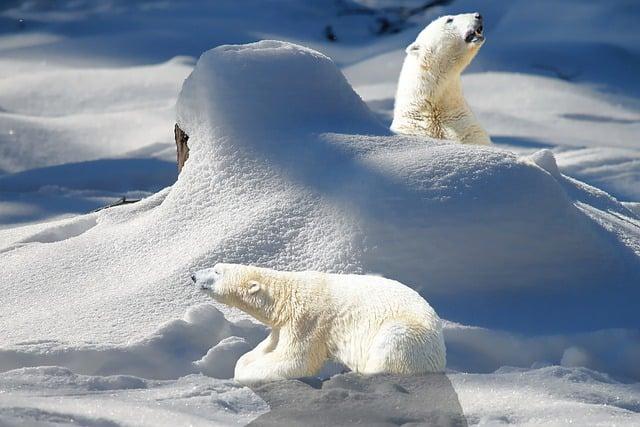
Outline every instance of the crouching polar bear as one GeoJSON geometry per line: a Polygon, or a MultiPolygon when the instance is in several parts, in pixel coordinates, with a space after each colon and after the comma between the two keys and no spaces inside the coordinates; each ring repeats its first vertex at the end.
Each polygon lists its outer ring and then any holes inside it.
{"type": "Polygon", "coordinates": [[[446,363],[445,347],[440,319],[427,302],[415,291],[399,282],[375,276],[330,274],[310,271],[288,272],[235,264],[218,264],[213,268],[199,271],[191,277],[198,287],[219,302],[238,308],[271,327],[271,334],[253,350],[243,355],[236,364],[234,376],[239,383],[252,383],[316,375],[328,359],[339,362],[353,371],[365,374],[388,373],[409,375],[443,371],[446,363]]]}
{"type": "Polygon", "coordinates": [[[491,144],[490,138],[474,116],[463,96],[460,75],[473,59],[484,42],[482,16],[477,13],[441,17],[430,23],[406,49],[406,55],[399,78],[391,130],[397,133],[429,136],[433,138],[452,140],[467,144],[491,144]]]}

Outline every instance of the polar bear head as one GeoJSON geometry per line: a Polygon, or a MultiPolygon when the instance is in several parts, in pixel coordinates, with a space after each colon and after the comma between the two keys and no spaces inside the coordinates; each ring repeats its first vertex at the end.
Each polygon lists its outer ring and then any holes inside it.
{"type": "Polygon", "coordinates": [[[277,271],[258,267],[235,264],[218,263],[212,268],[197,271],[191,277],[196,286],[215,300],[229,306],[238,308],[269,326],[273,326],[283,320],[285,308],[282,303],[289,300],[287,287],[284,283],[288,280],[279,276],[277,271]]]}
{"type": "Polygon", "coordinates": [[[406,49],[408,58],[413,58],[423,69],[435,71],[439,75],[450,75],[452,71],[457,74],[461,73],[472,60],[484,42],[483,27],[483,18],[478,12],[466,14],[443,16],[430,23],[406,49]]]}

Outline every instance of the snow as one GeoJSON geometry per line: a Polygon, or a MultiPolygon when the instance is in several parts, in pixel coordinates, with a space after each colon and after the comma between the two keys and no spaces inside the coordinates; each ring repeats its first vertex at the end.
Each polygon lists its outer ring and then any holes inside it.
{"type": "Polygon", "coordinates": [[[106,376],[92,376],[78,375],[65,368],[55,367],[20,368],[0,374],[0,387],[3,393],[0,399],[0,424],[5,425],[65,425],[69,424],[90,425],[107,425],[172,426],[181,425],[212,426],[244,425],[268,409],[265,402],[248,389],[228,380],[216,380],[199,374],[184,376],[176,380],[165,381],[149,380],[126,375],[106,376]]]}
{"type": "Polygon", "coordinates": [[[0,188],[0,206],[15,205],[11,211],[0,210],[3,225],[41,221],[68,212],[83,213],[104,205],[124,194],[143,191],[145,196],[175,182],[175,152],[171,130],[167,125],[175,118],[174,103],[182,81],[190,70],[190,62],[177,58],[162,64],[122,69],[67,69],[20,74],[0,80],[0,133],[0,188]],[[99,84],[108,80],[109,85],[99,84]]]}
{"type": "MultiPolygon", "coordinates": [[[[446,320],[445,328],[451,384],[470,424],[638,424],[640,336],[637,315],[640,243],[638,133],[637,35],[619,29],[631,27],[638,13],[635,2],[541,2],[457,1],[412,18],[416,25],[393,35],[373,37],[369,29],[376,17],[340,15],[335,2],[283,0],[239,6],[234,2],[112,2],[98,5],[92,2],[20,2],[0,8],[0,170],[0,415],[0,424],[49,423],[168,425],[195,423],[243,424],[269,410],[274,418],[280,413],[267,389],[251,391],[229,381],[236,359],[267,333],[237,312],[214,304],[189,286],[189,273],[223,260],[283,268],[383,274],[416,287],[446,320]],[[487,42],[463,79],[466,97],[497,146],[490,148],[459,147],[448,143],[393,136],[387,131],[404,47],[434,15],[480,9],[486,19],[487,42]],[[190,136],[191,156],[177,181],[172,127],[176,120],[190,136]],[[209,49],[217,45],[278,38],[309,46],[316,50],[274,41],[209,49]],[[123,196],[143,201],[87,214],[123,196]],[[321,34],[330,23],[339,39],[328,43],[321,34]]],[[[368,395],[374,407],[396,392],[373,387],[368,395]]],[[[286,407],[301,385],[276,387],[286,407]]],[[[389,2],[361,1],[370,7],[389,2]]]]}
{"type": "Polygon", "coordinates": [[[536,367],[555,364],[568,367],[585,366],[610,373],[618,378],[637,378],[640,372],[634,362],[640,355],[640,334],[637,328],[625,329],[606,329],[576,333],[532,336],[472,326],[468,326],[446,321],[444,327],[445,340],[447,347],[447,359],[448,367],[462,371],[491,373],[503,366],[536,367]]]}
{"type": "Polygon", "coordinates": [[[528,425],[591,425],[595,426],[620,425],[637,425],[639,417],[637,415],[640,403],[640,388],[637,384],[621,384],[602,374],[583,368],[567,368],[554,366],[531,370],[504,367],[492,374],[457,374],[449,375],[470,425],[503,425],[507,424],[528,425]],[[491,394],[490,402],[485,398],[491,394]]]}
{"type": "Polygon", "coordinates": [[[56,365],[71,368],[74,372],[90,375],[113,375],[122,374],[133,375],[156,379],[174,379],[189,374],[202,372],[217,378],[232,378],[235,362],[241,355],[239,341],[243,341],[247,345],[254,346],[266,336],[264,328],[247,321],[230,322],[225,319],[222,313],[210,304],[200,304],[189,308],[182,319],[169,320],[141,339],[120,344],[106,342],[94,343],[88,342],[78,345],[52,340],[32,340],[5,347],[1,350],[0,369],[9,370],[24,366],[56,365]],[[223,357],[225,358],[226,368],[212,363],[223,357]],[[203,354],[202,360],[197,359],[203,354]]]}
{"type": "Polygon", "coordinates": [[[236,360],[265,337],[264,328],[247,321],[230,322],[211,304],[200,304],[190,308],[181,319],[170,320],[142,340],[118,345],[107,343],[87,343],[76,346],[49,340],[26,342],[0,349],[0,425],[19,425],[26,422],[38,425],[49,423],[96,425],[130,424],[155,426],[196,425],[244,425],[269,409],[265,402],[250,390],[230,380],[236,360]],[[202,360],[195,360],[204,353],[202,360]]]}

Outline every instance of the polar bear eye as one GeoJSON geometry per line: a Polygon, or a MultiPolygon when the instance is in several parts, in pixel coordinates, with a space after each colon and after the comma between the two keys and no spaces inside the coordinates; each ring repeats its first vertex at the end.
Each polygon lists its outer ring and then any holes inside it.
{"type": "Polygon", "coordinates": [[[448,24],[452,23],[454,19],[451,17],[450,17],[446,20],[446,24],[448,24]]]}

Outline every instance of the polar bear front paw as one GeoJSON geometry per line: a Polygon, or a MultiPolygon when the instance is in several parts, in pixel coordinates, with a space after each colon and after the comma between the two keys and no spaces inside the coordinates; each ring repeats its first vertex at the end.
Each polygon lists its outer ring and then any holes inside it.
{"type": "Polygon", "coordinates": [[[240,359],[236,365],[234,373],[234,380],[243,385],[268,382],[301,377],[311,375],[314,373],[309,373],[305,367],[301,365],[299,360],[283,359],[272,353],[264,355],[256,355],[247,353],[240,359]],[[245,358],[248,354],[250,356],[245,358]]]}

